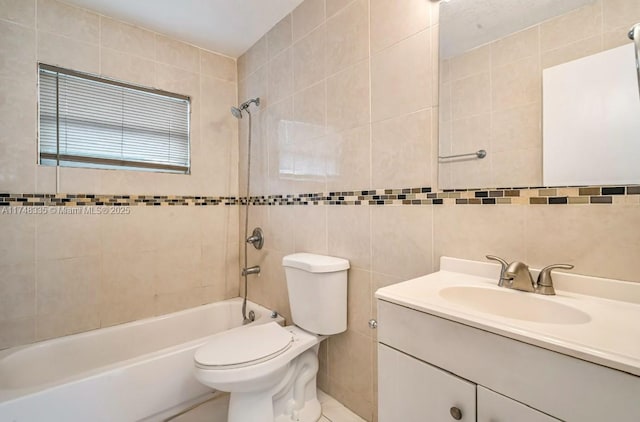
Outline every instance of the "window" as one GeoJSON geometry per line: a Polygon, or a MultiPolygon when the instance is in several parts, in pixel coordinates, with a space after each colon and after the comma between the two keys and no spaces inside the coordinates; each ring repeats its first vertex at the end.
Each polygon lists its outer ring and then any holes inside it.
{"type": "Polygon", "coordinates": [[[39,64],[39,150],[40,164],[47,165],[117,169],[146,170],[180,173],[188,173],[190,165],[189,125],[190,101],[188,97],[148,88],[139,87],[47,65],[39,64]]]}

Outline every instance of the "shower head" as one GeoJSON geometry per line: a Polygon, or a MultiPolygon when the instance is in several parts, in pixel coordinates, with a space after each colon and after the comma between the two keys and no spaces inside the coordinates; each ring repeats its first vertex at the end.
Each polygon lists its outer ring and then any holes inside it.
{"type": "Polygon", "coordinates": [[[235,118],[240,119],[242,118],[242,113],[240,109],[236,107],[231,107],[231,112],[235,118]]]}
{"type": "Polygon", "coordinates": [[[242,117],[242,111],[247,110],[251,104],[251,103],[255,103],[256,107],[260,105],[260,98],[259,97],[252,99],[248,100],[241,104],[237,107],[231,107],[231,112],[233,116],[239,119],[243,118],[242,117]]]}

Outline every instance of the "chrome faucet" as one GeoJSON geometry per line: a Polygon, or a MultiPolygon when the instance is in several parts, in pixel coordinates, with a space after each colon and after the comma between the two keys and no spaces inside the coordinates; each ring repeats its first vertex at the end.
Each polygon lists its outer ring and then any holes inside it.
{"type": "Polygon", "coordinates": [[[532,277],[528,266],[522,262],[514,261],[505,270],[505,281],[504,286],[513,289],[530,292],[536,292],[536,285],[532,277]]]}
{"type": "Polygon", "coordinates": [[[252,266],[254,267],[244,268],[243,268],[242,272],[242,276],[254,274],[259,274],[261,270],[260,267],[261,266],[252,266]]]}
{"type": "Polygon", "coordinates": [[[496,256],[486,255],[487,259],[498,261],[501,265],[501,269],[500,278],[498,282],[498,286],[508,288],[545,295],[555,295],[555,292],[551,275],[551,271],[555,269],[573,269],[575,266],[568,264],[556,264],[548,266],[542,269],[535,283],[528,266],[522,262],[516,261],[509,264],[503,259],[496,256]]]}

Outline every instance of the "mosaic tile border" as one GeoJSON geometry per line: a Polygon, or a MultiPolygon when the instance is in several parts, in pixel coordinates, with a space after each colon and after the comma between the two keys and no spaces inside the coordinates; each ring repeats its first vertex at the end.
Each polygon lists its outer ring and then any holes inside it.
{"type": "Polygon", "coordinates": [[[240,201],[235,197],[180,196],[128,195],[66,194],[26,194],[0,193],[0,207],[5,206],[48,206],[82,207],[85,206],[114,206],[118,207],[127,206],[200,206],[223,205],[237,205],[240,201]]]}
{"type": "MultiPolygon", "coordinates": [[[[311,205],[463,205],[555,205],[578,204],[627,204],[640,205],[640,185],[623,186],[555,187],[513,187],[482,189],[456,189],[433,192],[431,187],[345,191],[338,191],[326,193],[312,193],[281,195],[255,196],[250,198],[250,204],[270,206],[311,205]]],[[[35,206],[69,207],[100,206],[130,207],[135,206],[197,206],[242,205],[246,204],[247,199],[234,197],[131,195],[67,194],[26,194],[0,193],[0,207],[35,206]]]]}

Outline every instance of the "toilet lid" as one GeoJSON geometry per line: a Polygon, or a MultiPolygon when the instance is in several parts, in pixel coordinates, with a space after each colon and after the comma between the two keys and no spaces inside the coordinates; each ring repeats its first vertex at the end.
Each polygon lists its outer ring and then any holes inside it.
{"type": "Polygon", "coordinates": [[[201,366],[226,368],[244,366],[256,363],[270,359],[282,353],[290,347],[293,341],[293,334],[275,322],[236,329],[213,336],[205,345],[197,350],[194,357],[197,364],[201,366]]]}

